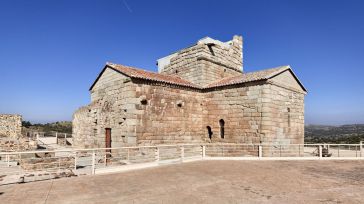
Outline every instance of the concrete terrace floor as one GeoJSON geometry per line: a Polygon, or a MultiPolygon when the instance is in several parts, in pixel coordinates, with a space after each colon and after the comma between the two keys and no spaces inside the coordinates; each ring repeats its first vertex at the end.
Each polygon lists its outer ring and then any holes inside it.
{"type": "Polygon", "coordinates": [[[78,203],[190,203],[214,203],[218,204],[227,203],[364,203],[364,161],[354,161],[202,161],[164,166],[113,174],[79,177],[4,186],[0,186],[0,203],[78,203]]]}

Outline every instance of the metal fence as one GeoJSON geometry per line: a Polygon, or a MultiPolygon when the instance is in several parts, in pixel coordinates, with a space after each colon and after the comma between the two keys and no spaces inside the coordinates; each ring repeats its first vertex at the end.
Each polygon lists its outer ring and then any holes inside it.
{"type": "Polygon", "coordinates": [[[39,137],[49,137],[66,138],[72,138],[72,134],[71,133],[67,133],[52,131],[45,132],[31,131],[27,131],[23,133],[24,136],[29,138],[33,138],[35,139],[39,137]]]}
{"type": "Polygon", "coordinates": [[[76,176],[115,172],[126,170],[156,166],[160,165],[200,160],[212,160],[216,159],[229,160],[259,160],[282,159],[293,159],[297,160],[304,159],[364,159],[363,143],[357,144],[289,144],[285,145],[281,144],[273,145],[249,144],[188,144],[174,145],[140,146],[113,148],[79,149],[52,151],[3,152],[0,152],[0,185],[10,183],[27,182],[69,176],[76,176]]]}
{"type": "Polygon", "coordinates": [[[72,134],[68,133],[64,133],[53,131],[49,131],[51,132],[27,132],[26,135],[30,138],[37,141],[39,145],[43,146],[47,148],[51,148],[52,150],[52,145],[57,145],[55,144],[62,146],[71,146],[72,144],[72,134]]]}

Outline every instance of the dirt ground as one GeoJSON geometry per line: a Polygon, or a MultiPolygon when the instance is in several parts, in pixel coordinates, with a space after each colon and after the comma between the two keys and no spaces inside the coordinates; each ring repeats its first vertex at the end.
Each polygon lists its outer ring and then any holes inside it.
{"type": "Polygon", "coordinates": [[[204,203],[208,204],[239,203],[364,203],[364,161],[355,161],[201,161],[181,164],[169,165],[115,174],[88,176],[4,186],[0,186],[0,203],[90,203],[176,203],[204,203]]]}

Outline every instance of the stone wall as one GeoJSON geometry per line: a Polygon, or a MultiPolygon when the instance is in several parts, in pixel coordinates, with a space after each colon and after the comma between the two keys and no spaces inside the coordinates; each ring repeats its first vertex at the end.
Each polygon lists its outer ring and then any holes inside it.
{"type": "Polygon", "coordinates": [[[304,144],[304,93],[286,89],[276,85],[272,84],[270,85],[266,85],[267,87],[266,91],[263,96],[265,98],[266,102],[263,109],[264,115],[262,123],[263,143],[274,144],[304,144]]]}
{"type": "Polygon", "coordinates": [[[254,83],[244,86],[232,86],[213,91],[207,94],[208,102],[208,113],[206,126],[210,127],[213,133],[212,140],[216,142],[231,142],[253,144],[302,144],[304,140],[304,93],[301,91],[291,90],[272,84],[262,82],[260,83],[254,83]],[[220,120],[224,120],[224,139],[221,139],[220,120]]]}
{"type": "Polygon", "coordinates": [[[73,116],[72,135],[73,142],[72,143],[74,147],[87,148],[96,147],[98,146],[96,141],[97,137],[97,131],[95,121],[92,116],[91,111],[92,103],[88,106],[82,107],[77,110],[74,114],[73,116]]]}
{"type": "Polygon", "coordinates": [[[204,141],[204,131],[203,126],[207,108],[202,93],[196,90],[167,85],[161,85],[153,83],[145,83],[141,82],[137,82],[136,95],[137,98],[145,100],[146,102],[139,101],[139,104],[136,104],[137,114],[137,127],[136,125],[137,140],[138,144],[159,144],[190,143],[198,143],[204,141]]]}
{"type": "Polygon", "coordinates": [[[14,138],[20,137],[21,136],[22,120],[22,116],[18,115],[4,114],[0,114],[0,136],[4,136],[14,138]]]}
{"type": "Polygon", "coordinates": [[[20,167],[25,171],[44,171],[48,170],[49,171],[53,170],[64,169],[73,170],[75,167],[75,158],[71,156],[69,157],[56,157],[52,156],[54,157],[31,158],[23,159],[20,160],[20,167]]]}
{"type": "Polygon", "coordinates": [[[112,147],[118,147],[139,144],[185,143],[196,142],[201,142],[204,130],[202,128],[205,111],[202,95],[200,91],[155,83],[147,83],[133,79],[131,80],[111,69],[107,69],[104,74],[95,85],[92,91],[92,104],[81,108],[75,112],[73,120],[73,145],[77,147],[91,148],[92,147],[105,147],[105,128],[111,128],[112,143],[112,147]]]}
{"type": "Polygon", "coordinates": [[[136,105],[140,103],[140,99],[136,97],[136,85],[132,83],[131,79],[113,70],[108,68],[104,72],[91,91],[91,104],[81,108],[75,112],[73,119],[73,145],[77,147],[84,147],[88,148],[95,147],[105,147],[105,128],[112,128],[112,143],[114,147],[123,146],[136,143],[136,138],[137,112],[136,105]]]}
{"type": "Polygon", "coordinates": [[[209,126],[212,130],[212,140],[218,142],[227,142],[250,143],[260,143],[260,129],[262,117],[262,108],[263,104],[262,91],[264,87],[264,83],[253,83],[246,86],[233,86],[221,88],[207,93],[206,97],[209,99],[207,105],[208,109],[208,113],[206,126],[209,126]],[[223,120],[224,126],[224,139],[221,138],[220,120],[223,120]]]}
{"type": "Polygon", "coordinates": [[[4,137],[0,137],[0,152],[2,151],[6,152],[15,151],[27,151],[36,150],[37,148],[37,143],[36,141],[29,138],[23,137],[16,138],[4,137]]]}
{"type": "Polygon", "coordinates": [[[178,75],[179,76],[198,85],[204,86],[221,79],[227,77],[241,75],[243,66],[242,57],[243,54],[242,49],[242,36],[234,36],[233,40],[225,43],[209,38],[207,40],[201,39],[196,45],[179,51],[173,55],[170,60],[170,63],[164,66],[160,71],[161,73],[178,75]]]}

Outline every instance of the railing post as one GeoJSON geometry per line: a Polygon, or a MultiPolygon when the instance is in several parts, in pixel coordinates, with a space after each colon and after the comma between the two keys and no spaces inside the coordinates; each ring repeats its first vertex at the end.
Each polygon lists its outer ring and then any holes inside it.
{"type": "Polygon", "coordinates": [[[22,167],[21,156],[20,152],[18,155],[14,154],[15,161],[17,161],[19,165],[17,165],[18,169],[22,172],[24,172],[23,168],[22,167]]]}
{"type": "Polygon", "coordinates": [[[338,145],[338,157],[340,157],[340,145],[338,145]]]}
{"type": "Polygon", "coordinates": [[[74,163],[75,161],[74,165],[74,169],[76,172],[77,168],[77,152],[75,152],[74,163]]]}
{"type": "Polygon", "coordinates": [[[130,149],[128,147],[127,152],[127,161],[130,162],[130,149]]]}
{"type": "Polygon", "coordinates": [[[319,158],[322,158],[322,145],[319,145],[319,158]]]}
{"type": "Polygon", "coordinates": [[[10,167],[10,155],[6,155],[7,165],[7,167],[10,167]]]}
{"type": "Polygon", "coordinates": [[[260,159],[263,155],[262,154],[262,147],[260,144],[258,147],[258,156],[260,159]]]}
{"type": "Polygon", "coordinates": [[[156,147],[155,158],[158,163],[160,160],[160,155],[158,154],[160,154],[158,146],[156,147]]]}
{"type": "Polygon", "coordinates": [[[56,132],[56,144],[58,144],[58,132],[56,132]]]}
{"type": "Polygon", "coordinates": [[[94,149],[92,152],[92,161],[91,174],[95,174],[95,166],[96,154],[94,149]]]}
{"type": "Polygon", "coordinates": [[[362,148],[363,144],[363,141],[360,141],[360,157],[363,157],[363,146],[362,148]]]}
{"type": "Polygon", "coordinates": [[[60,171],[61,167],[61,157],[59,157],[58,160],[58,171],[60,171]]]}
{"type": "Polygon", "coordinates": [[[181,162],[185,161],[184,160],[184,146],[180,146],[181,156],[181,162]]]}
{"type": "Polygon", "coordinates": [[[202,145],[202,159],[204,159],[206,155],[206,146],[204,145],[202,145]]]}
{"type": "Polygon", "coordinates": [[[299,150],[299,154],[298,154],[300,158],[301,156],[301,146],[302,145],[298,144],[298,150],[299,148],[298,152],[299,150]]]}

